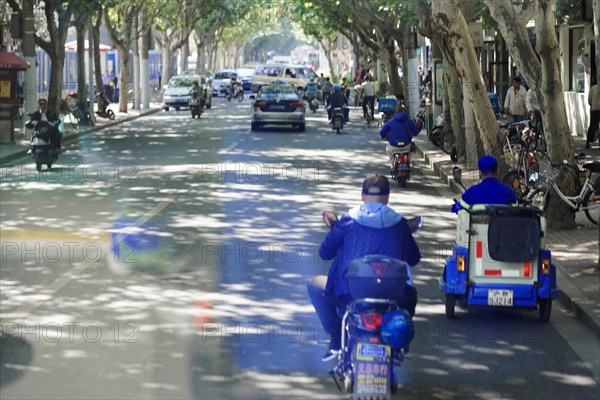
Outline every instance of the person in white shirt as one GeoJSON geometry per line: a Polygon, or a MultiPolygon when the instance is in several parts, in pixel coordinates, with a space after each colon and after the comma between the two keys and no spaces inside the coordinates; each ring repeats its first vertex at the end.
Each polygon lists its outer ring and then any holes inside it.
{"type": "Polygon", "coordinates": [[[374,109],[375,93],[375,89],[373,84],[368,74],[365,78],[365,82],[362,84],[363,94],[363,99],[362,103],[363,109],[363,116],[367,117],[366,116],[367,112],[367,102],[370,107],[372,121],[374,121],[374,109]]]}
{"type": "Polygon", "coordinates": [[[594,142],[596,134],[599,128],[600,120],[600,89],[597,83],[594,83],[591,87],[588,96],[588,103],[590,106],[590,124],[588,128],[585,148],[589,150],[591,142],[594,142]]]}
{"type": "Polygon", "coordinates": [[[526,96],[525,89],[521,87],[521,77],[515,77],[512,82],[512,87],[508,89],[505,100],[504,105],[504,113],[512,116],[514,122],[515,122],[527,119],[526,100],[526,96]]]}

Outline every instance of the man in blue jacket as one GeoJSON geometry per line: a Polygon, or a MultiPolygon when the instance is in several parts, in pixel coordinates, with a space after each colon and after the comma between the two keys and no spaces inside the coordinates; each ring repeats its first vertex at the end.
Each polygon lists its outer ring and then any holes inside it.
{"type": "Polygon", "coordinates": [[[517,204],[515,193],[511,187],[499,181],[496,176],[498,168],[497,160],[492,155],[485,155],[480,158],[478,162],[478,166],[482,182],[472,186],[464,192],[461,198],[452,208],[452,212],[457,212],[461,209],[468,209],[472,206],[478,204],[503,204],[510,205],[517,204]]]}
{"type": "MultiPolygon", "coordinates": [[[[420,250],[412,235],[411,231],[405,218],[387,206],[390,191],[388,179],[384,176],[372,175],[364,179],[362,191],[363,204],[353,208],[334,225],[319,248],[320,257],[326,260],[334,259],[327,276],[316,276],[308,286],[308,294],[325,331],[331,336],[330,346],[321,360],[328,361],[337,357],[341,344],[341,320],[338,310],[342,312],[351,300],[346,274],[350,261],[370,254],[384,255],[405,261],[411,266],[415,266],[421,258],[420,250]]],[[[417,293],[410,278],[400,306],[413,315],[417,301],[417,293]]]]}
{"type": "Polygon", "coordinates": [[[420,130],[413,121],[409,117],[405,111],[401,111],[394,116],[394,117],[384,124],[380,131],[380,135],[383,140],[387,140],[386,151],[391,164],[391,168],[394,169],[394,162],[393,157],[394,153],[401,151],[408,151],[408,146],[410,146],[413,137],[419,134],[420,130]]]}

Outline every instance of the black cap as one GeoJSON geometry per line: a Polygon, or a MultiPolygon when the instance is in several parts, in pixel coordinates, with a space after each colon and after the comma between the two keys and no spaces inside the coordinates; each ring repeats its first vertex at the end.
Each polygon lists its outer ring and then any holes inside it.
{"type": "Polygon", "coordinates": [[[390,189],[389,180],[385,176],[377,175],[370,175],[364,180],[362,188],[362,194],[366,195],[370,195],[381,196],[390,194],[390,189]]]}

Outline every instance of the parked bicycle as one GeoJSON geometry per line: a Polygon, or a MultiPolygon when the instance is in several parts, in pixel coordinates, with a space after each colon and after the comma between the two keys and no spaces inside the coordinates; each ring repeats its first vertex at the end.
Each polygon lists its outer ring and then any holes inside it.
{"type": "Polygon", "coordinates": [[[528,197],[545,213],[550,199],[549,195],[551,187],[555,191],[559,198],[572,208],[575,212],[584,211],[588,219],[593,223],[597,225],[600,218],[600,178],[596,174],[600,173],[600,162],[585,163],[585,156],[579,156],[577,165],[571,165],[565,160],[560,164],[553,164],[545,153],[539,153],[536,171],[531,172],[529,179],[529,183],[534,190],[529,192],[528,197]],[[555,181],[563,169],[570,169],[574,171],[575,183],[579,193],[573,196],[565,195],[555,181]]]}
{"type": "Polygon", "coordinates": [[[59,113],[61,117],[65,120],[69,117],[68,119],[70,124],[74,129],[78,129],[79,125],[79,121],[83,118],[83,114],[77,105],[76,94],[72,93],[66,96],[61,102],[59,106],[59,113]]]}

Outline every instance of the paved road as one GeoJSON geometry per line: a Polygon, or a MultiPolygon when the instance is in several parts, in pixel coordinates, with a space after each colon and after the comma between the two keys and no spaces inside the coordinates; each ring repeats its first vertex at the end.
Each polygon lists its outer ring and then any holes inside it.
{"type": "MultiPolygon", "coordinates": [[[[187,112],[164,112],[92,134],[69,146],[55,170],[38,175],[28,159],[2,171],[0,206],[2,258],[0,273],[0,312],[2,316],[0,395],[1,399],[139,399],[221,399],[342,398],[327,374],[330,365],[319,362],[326,340],[305,294],[305,282],[313,275],[327,272],[328,264],[316,258],[316,249],[326,232],[319,215],[324,208],[341,212],[360,201],[359,187],[366,173],[387,173],[377,132],[354,119],[344,134],[335,136],[325,123],[323,110],[308,116],[306,133],[283,128],[249,132],[248,104],[221,104],[215,100],[215,108],[206,112],[200,120],[192,120],[187,112]]],[[[480,311],[461,314],[457,321],[447,322],[436,283],[454,235],[454,215],[447,212],[451,194],[432,175],[419,159],[408,189],[393,188],[390,205],[408,216],[423,215],[427,224],[417,235],[424,257],[414,274],[419,296],[412,358],[402,365],[400,398],[598,399],[599,342],[574,317],[556,305],[551,324],[539,324],[534,313],[480,311]]]]}

